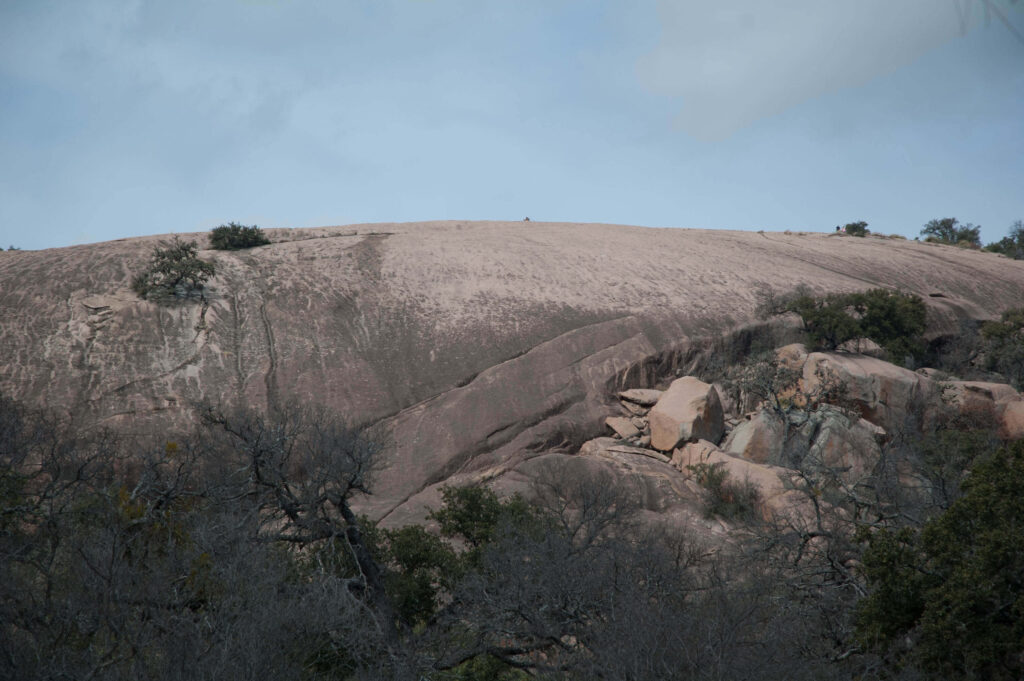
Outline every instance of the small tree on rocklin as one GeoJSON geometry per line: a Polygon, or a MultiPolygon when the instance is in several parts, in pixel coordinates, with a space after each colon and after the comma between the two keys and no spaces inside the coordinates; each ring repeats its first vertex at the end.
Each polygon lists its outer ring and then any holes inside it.
{"type": "Polygon", "coordinates": [[[133,279],[132,288],[143,299],[155,299],[171,297],[189,297],[197,294],[203,298],[204,284],[215,275],[215,264],[199,259],[198,254],[198,246],[196,241],[183,242],[176,235],[172,240],[154,248],[148,268],[133,279]]]}
{"type": "Polygon", "coordinates": [[[843,229],[845,233],[853,236],[864,237],[870,232],[867,228],[868,223],[864,221],[856,221],[858,222],[847,223],[843,229]]]}
{"type": "Polygon", "coordinates": [[[926,240],[955,245],[960,245],[980,247],[980,227],[969,223],[961,223],[955,218],[944,218],[940,219],[934,219],[925,224],[920,235],[927,236],[926,240]]]}

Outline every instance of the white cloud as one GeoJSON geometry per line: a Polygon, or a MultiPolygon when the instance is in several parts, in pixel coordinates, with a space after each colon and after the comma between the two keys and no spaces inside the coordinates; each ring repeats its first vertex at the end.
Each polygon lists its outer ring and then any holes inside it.
{"type": "Polygon", "coordinates": [[[709,141],[723,138],[760,119],[781,112],[805,100],[843,88],[857,86],[900,67],[961,34],[973,20],[977,24],[983,9],[979,0],[779,0],[733,0],[727,3],[710,0],[659,0],[659,14],[662,32],[657,48],[638,62],[639,76],[646,87],[657,93],[681,98],[682,109],[677,119],[681,127],[696,138],[709,141]]]}

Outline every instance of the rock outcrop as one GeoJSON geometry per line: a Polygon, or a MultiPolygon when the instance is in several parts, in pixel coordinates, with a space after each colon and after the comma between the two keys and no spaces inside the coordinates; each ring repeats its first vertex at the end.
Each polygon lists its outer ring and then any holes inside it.
{"type": "MultiPolygon", "coordinates": [[[[823,293],[887,286],[919,294],[928,302],[932,334],[955,329],[963,318],[994,318],[1024,297],[1024,264],[982,253],[924,243],[793,234],[664,229],[534,222],[451,222],[367,225],[299,230],[266,230],[273,244],[239,252],[201,251],[218,268],[204,301],[164,305],[139,300],[130,290],[131,277],[143,268],[159,236],[32,252],[0,254],[0,392],[28,403],[76,413],[83,423],[146,431],[165,426],[187,427],[200,400],[272,411],[294,404],[322,404],[358,424],[376,424],[390,443],[363,512],[396,524],[417,517],[445,482],[487,479],[503,485],[536,473],[535,459],[567,455],[579,442],[602,434],[606,416],[643,417],[649,405],[618,396],[619,390],[659,388],[692,371],[715,337],[755,321],[756,292],[766,286],[785,291],[802,282],[823,293]],[[626,251],[646,261],[641,275],[620,257],[626,251]]],[[[899,372],[877,383],[859,359],[850,366],[820,357],[856,379],[864,415],[887,428],[904,415],[890,407],[893,398],[928,385],[899,372]]],[[[646,456],[612,452],[605,455],[640,460],[660,471],[668,464],[646,456]]]]}

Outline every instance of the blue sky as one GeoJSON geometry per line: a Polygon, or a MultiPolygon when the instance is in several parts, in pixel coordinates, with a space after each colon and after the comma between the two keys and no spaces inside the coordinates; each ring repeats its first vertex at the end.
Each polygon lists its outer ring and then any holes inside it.
{"type": "Polygon", "coordinates": [[[216,0],[0,0],[0,244],[36,249],[148,234],[205,230],[227,221],[278,227],[443,219],[532,219],[721,229],[822,230],[862,218],[876,231],[914,236],[928,219],[953,216],[982,226],[983,242],[998,240],[1024,212],[1024,2],[970,0],[703,0],[216,0]]]}

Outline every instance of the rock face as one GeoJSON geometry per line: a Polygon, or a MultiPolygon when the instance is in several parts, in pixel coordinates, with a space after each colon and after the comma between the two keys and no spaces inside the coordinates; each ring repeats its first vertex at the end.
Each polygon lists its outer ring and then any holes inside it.
{"type": "Polygon", "coordinates": [[[722,406],[716,388],[693,377],[688,376],[675,380],[650,411],[651,444],[656,450],[671,451],[681,443],[703,439],[718,443],[724,431],[722,406]]]}
{"type": "MultiPolygon", "coordinates": [[[[126,429],[189,425],[199,399],[269,410],[305,403],[324,405],[357,424],[378,424],[389,444],[370,496],[359,510],[397,525],[436,503],[438,488],[449,481],[487,479],[511,486],[543,468],[530,463],[600,434],[623,389],[659,387],[691,371],[700,354],[727,325],[753,322],[757,291],[767,285],[784,292],[802,282],[823,293],[887,286],[917,293],[927,301],[933,333],[956,328],[962,318],[993,318],[1020,301],[1024,289],[1024,262],[938,245],[876,239],[835,239],[828,236],[544,223],[535,221],[390,224],[266,231],[273,244],[239,252],[200,251],[217,269],[205,302],[160,305],[139,300],[129,287],[161,237],[146,237],[42,251],[0,252],[0,392],[29,403],[77,413],[84,421],[126,429]],[[641,276],[620,259],[621,252],[649,254],[641,276]]],[[[641,465],[653,475],[668,465],[653,459],[612,452],[606,456],[643,459],[644,464],[605,461],[617,471],[641,465]]],[[[861,402],[882,414],[888,407],[880,386],[865,384],[861,402]]],[[[179,235],[205,247],[207,234],[179,235]]]]}

